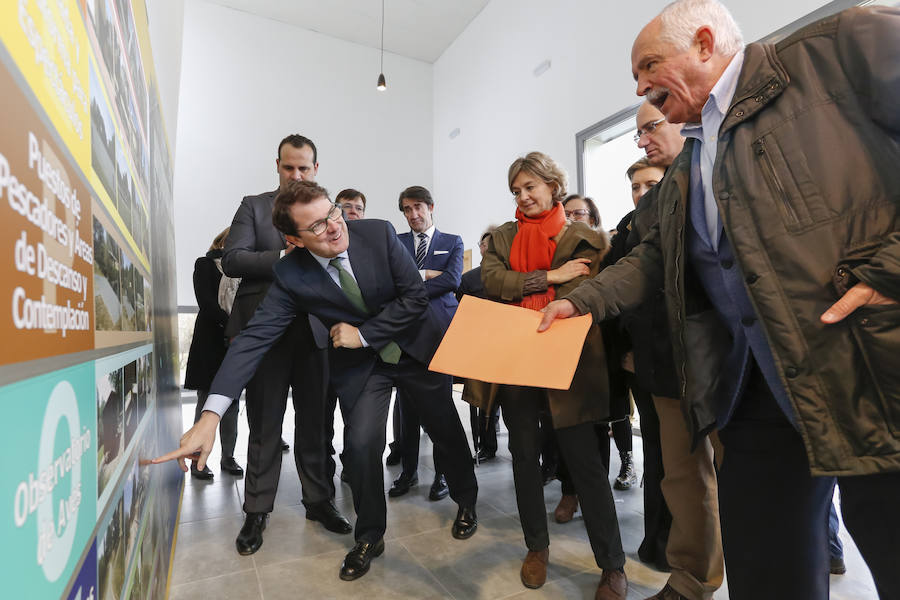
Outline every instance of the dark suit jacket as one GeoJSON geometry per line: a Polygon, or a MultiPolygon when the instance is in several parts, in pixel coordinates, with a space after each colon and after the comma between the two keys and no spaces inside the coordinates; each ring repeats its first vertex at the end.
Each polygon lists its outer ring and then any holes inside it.
{"type": "MultiPolygon", "coordinates": [[[[441,275],[425,282],[426,291],[433,307],[442,318],[446,329],[454,315],[458,304],[455,293],[460,284],[462,272],[464,247],[461,238],[456,235],[443,233],[435,229],[424,260],[423,269],[442,271],[441,275]]],[[[414,258],[416,241],[412,232],[406,232],[398,235],[400,240],[414,258]]]]}
{"type": "MultiPolygon", "coordinates": [[[[277,190],[258,195],[244,197],[233,219],[222,260],[223,271],[230,277],[241,277],[240,283],[225,332],[228,338],[233,338],[247,325],[265,296],[274,278],[273,268],[287,244],[283,234],[274,227],[272,220],[272,211],[277,190]]],[[[314,319],[309,319],[317,346],[323,348],[327,346],[328,332],[314,319]]]]}
{"type": "Polygon", "coordinates": [[[471,295],[480,298],[486,298],[486,294],[481,276],[481,266],[472,269],[462,274],[460,284],[456,292],[456,296],[457,300],[461,300],[463,295],[471,295]]]}
{"type": "Polygon", "coordinates": [[[399,241],[393,227],[383,220],[367,219],[348,222],[350,264],[369,311],[365,314],[356,309],[340,288],[306,249],[294,250],[277,263],[274,272],[275,279],[267,295],[249,324],[233,342],[211,388],[211,392],[233,398],[238,396],[264,354],[278,339],[299,311],[317,316],[328,328],[341,321],[357,326],[370,347],[357,349],[330,349],[329,362],[332,383],[343,405],[352,408],[377,360],[376,351],[394,340],[406,354],[427,366],[446,331],[442,320],[430,305],[425,287],[411,257],[399,241]]]}

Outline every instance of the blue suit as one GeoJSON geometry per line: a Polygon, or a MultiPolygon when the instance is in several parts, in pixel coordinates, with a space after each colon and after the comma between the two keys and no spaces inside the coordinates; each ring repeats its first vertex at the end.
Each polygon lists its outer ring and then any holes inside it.
{"type": "MultiPolygon", "coordinates": [[[[461,282],[464,247],[461,238],[457,235],[443,233],[435,229],[426,252],[422,269],[441,271],[441,275],[424,282],[431,310],[441,322],[446,330],[455,313],[458,303],[455,293],[461,282]]],[[[411,477],[417,471],[420,434],[420,419],[416,412],[414,399],[398,391],[394,417],[394,434],[402,455],[403,473],[411,477]]],[[[414,259],[417,240],[412,232],[407,232],[397,235],[400,241],[414,259]]],[[[437,473],[441,473],[442,468],[436,464],[437,473]]]]}

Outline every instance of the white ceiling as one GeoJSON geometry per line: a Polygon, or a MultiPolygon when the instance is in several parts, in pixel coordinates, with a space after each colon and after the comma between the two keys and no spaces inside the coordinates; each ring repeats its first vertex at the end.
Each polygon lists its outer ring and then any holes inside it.
{"type": "MultiPolygon", "coordinates": [[[[433,63],[484,7],[490,0],[385,0],[384,49],[388,52],[433,63]]],[[[375,48],[380,48],[382,0],[208,0],[212,3],[303,28],[348,41],[375,48]]]]}

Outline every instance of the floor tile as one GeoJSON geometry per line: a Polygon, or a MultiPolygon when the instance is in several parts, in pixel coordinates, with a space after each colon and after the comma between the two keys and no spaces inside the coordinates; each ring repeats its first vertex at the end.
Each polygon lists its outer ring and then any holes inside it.
{"type": "Polygon", "coordinates": [[[234,541],[243,521],[243,517],[235,516],[182,523],[179,525],[172,580],[172,586],[208,578],[222,574],[243,571],[254,568],[252,557],[239,556],[235,548],[234,541]]]}
{"type": "Polygon", "coordinates": [[[247,600],[262,599],[260,588],[254,568],[246,571],[237,572],[180,585],[173,585],[170,591],[169,600],[247,600]]]}

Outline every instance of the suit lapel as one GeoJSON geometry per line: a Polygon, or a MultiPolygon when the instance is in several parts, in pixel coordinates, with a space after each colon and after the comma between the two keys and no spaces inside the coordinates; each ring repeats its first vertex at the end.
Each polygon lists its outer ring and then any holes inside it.
{"type": "MultiPolygon", "coordinates": [[[[274,206],[274,201],[277,195],[278,190],[266,193],[266,198],[268,206],[268,213],[271,214],[273,210],[274,206]]],[[[281,231],[276,229],[277,234],[281,240],[283,245],[285,248],[288,246],[287,241],[284,235],[281,231]]]]}
{"type": "Polygon", "coordinates": [[[426,255],[424,261],[424,268],[428,269],[433,266],[433,261],[435,249],[438,248],[438,244],[440,240],[442,233],[435,229],[426,252],[426,255]]]}
{"type": "Polygon", "coordinates": [[[350,312],[356,314],[360,313],[339,286],[333,281],[331,277],[308,251],[304,249],[298,249],[294,251],[302,252],[300,264],[303,270],[299,280],[304,285],[313,293],[325,299],[328,303],[337,305],[350,312]]]}

